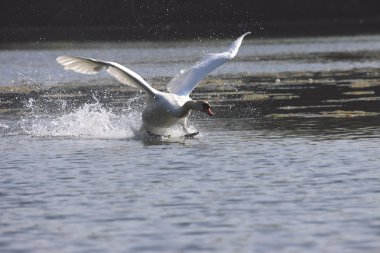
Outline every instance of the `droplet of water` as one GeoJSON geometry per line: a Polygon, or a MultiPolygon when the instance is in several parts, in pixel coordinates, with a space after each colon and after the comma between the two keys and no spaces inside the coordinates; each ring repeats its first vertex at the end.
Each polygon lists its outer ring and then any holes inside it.
{"type": "Polygon", "coordinates": [[[37,117],[33,119],[27,132],[36,137],[72,137],[79,138],[102,139],[119,139],[132,137],[134,133],[141,125],[141,116],[139,112],[132,110],[122,114],[116,114],[110,109],[104,108],[101,103],[97,102],[93,104],[85,104],[73,112],[59,116],[37,117]]]}

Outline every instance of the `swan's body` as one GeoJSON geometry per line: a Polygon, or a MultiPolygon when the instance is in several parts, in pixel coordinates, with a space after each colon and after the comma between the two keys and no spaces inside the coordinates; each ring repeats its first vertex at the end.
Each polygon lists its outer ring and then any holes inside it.
{"type": "Polygon", "coordinates": [[[66,69],[85,74],[95,74],[104,69],[122,83],[142,90],[147,93],[146,107],[142,113],[143,124],[142,128],[148,132],[153,133],[160,129],[165,129],[177,124],[182,125],[186,133],[188,133],[186,126],[186,120],[192,110],[204,111],[210,116],[214,115],[209,104],[205,101],[198,101],[192,100],[189,96],[198,83],[209,73],[227,61],[232,59],[236,55],[244,37],[250,33],[248,32],[241,36],[235,41],[231,45],[225,52],[206,55],[206,57],[195,65],[172,79],[168,84],[168,89],[169,93],[159,91],[150,86],[141,76],[129,69],[115,62],[109,62],[88,58],[79,57],[61,56],[57,57],[57,61],[66,69]]]}
{"type": "Polygon", "coordinates": [[[180,96],[173,94],[158,92],[153,99],[150,97],[148,97],[146,107],[142,115],[144,126],[154,126],[160,128],[166,128],[181,122],[183,120],[190,114],[190,110],[195,108],[190,107],[192,105],[190,101],[193,101],[188,97],[180,96]]]}

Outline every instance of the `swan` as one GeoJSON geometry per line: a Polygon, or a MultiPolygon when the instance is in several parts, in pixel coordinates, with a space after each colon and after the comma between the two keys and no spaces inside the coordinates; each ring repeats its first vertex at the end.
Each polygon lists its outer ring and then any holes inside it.
{"type": "Polygon", "coordinates": [[[181,72],[181,74],[174,77],[167,85],[168,92],[162,92],[155,89],[139,75],[130,69],[115,62],[104,61],[90,58],[66,56],[60,56],[56,58],[57,62],[63,66],[65,70],[71,70],[79,73],[88,74],[95,74],[104,69],[121,83],[125,84],[144,91],[147,93],[146,106],[142,114],[142,125],[141,130],[145,131],[151,135],[158,135],[161,129],[165,129],[177,124],[181,125],[186,136],[193,136],[199,133],[190,133],[187,127],[187,118],[190,114],[191,110],[195,110],[205,112],[210,116],[214,116],[211,106],[207,101],[199,100],[192,100],[189,96],[198,83],[209,73],[221,65],[235,57],[243,40],[246,35],[251,34],[248,32],[238,38],[228,47],[226,51],[219,53],[208,54],[200,61],[193,66],[181,72]]]}

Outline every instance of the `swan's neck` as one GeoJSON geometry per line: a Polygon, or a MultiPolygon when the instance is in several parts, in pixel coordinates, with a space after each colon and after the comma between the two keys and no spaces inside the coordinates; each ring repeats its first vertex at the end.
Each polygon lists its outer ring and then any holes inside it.
{"type": "Polygon", "coordinates": [[[183,114],[185,115],[189,114],[191,110],[194,110],[203,111],[203,109],[202,104],[197,101],[191,100],[190,100],[186,102],[182,107],[183,114]]]}

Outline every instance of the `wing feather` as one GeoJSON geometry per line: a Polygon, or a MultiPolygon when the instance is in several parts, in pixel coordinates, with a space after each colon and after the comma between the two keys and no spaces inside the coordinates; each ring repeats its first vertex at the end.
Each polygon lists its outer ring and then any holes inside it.
{"type": "Polygon", "coordinates": [[[168,83],[167,87],[168,91],[174,94],[182,96],[187,96],[190,94],[200,81],[204,79],[207,74],[208,74],[224,63],[234,58],[238,51],[243,40],[246,35],[250,34],[250,32],[247,32],[234,41],[225,52],[212,54],[207,54],[202,60],[198,62],[193,66],[188,69],[181,71],[181,74],[175,77],[168,83]]]}
{"type": "Polygon", "coordinates": [[[156,90],[149,85],[142,77],[133,71],[117,63],[113,62],[108,62],[94,59],[90,58],[78,57],[64,56],[60,56],[55,60],[63,66],[65,70],[71,70],[79,73],[86,74],[95,74],[99,72],[104,69],[111,75],[116,78],[119,82],[145,91],[149,94],[153,96],[156,94],[156,90]]]}

